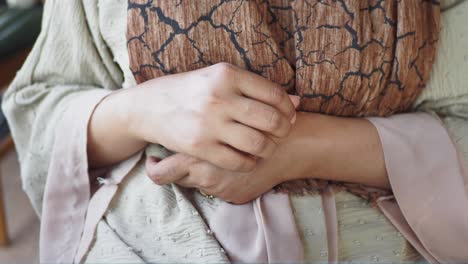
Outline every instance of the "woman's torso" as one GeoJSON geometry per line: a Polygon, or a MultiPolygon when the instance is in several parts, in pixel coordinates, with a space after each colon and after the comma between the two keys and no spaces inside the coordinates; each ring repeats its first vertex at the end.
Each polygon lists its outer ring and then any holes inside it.
{"type": "MultiPolygon", "coordinates": [[[[418,259],[419,255],[412,249],[402,236],[380,212],[362,199],[348,192],[339,192],[336,196],[336,204],[339,224],[338,228],[340,260],[383,261],[408,261],[418,259]]],[[[163,254],[164,252],[146,249],[150,246],[141,243],[137,245],[136,240],[143,240],[142,236],[152,239],[153,243],[160,243],[158,232],[153,233],[149,230],[139,234],[144,229],[145,220],[147,225],[156,224],[150,220],[152,215],[160,215],[161,211],[155,206],[142,205],[141,200],[154,200],[155,194],[170,197],[174,196],[170,191],[157,194],[151,189],[156,187],[141,188],[137,186],[150,183],[144,180],[146,176],[140,163],[135,171],[122,185],[122,189],[114,200],[119,202],[114,202],[111,209],[107,214],[107,218],[116,220],[107,223],[111,228],[127,234],[121,234],[121,238],[131,247],[138,249],[138,254],[149,260],[154,259],[150,255],[163,254]],[[143,213],[138,216],[129,216],[130,208],[138,205],[143,213]],[[144,221],[135,221],[134,217],[143,217],[144,221]]],[[[136,83],[135,79],[130,69],[126,35],[127,21],[127,0],[99,0],[99,18],[100,30],[124,76],[123,88],[133,87],[136,83]]],[[[321,198],[318,194],[300,197],[292,197],[292,203],[296,220],[306,251],[306,260],[311,261],[327,261],[327,238],[321,198]]],[[[189,213],[184,216],[207,218],[213,212],[221,201],[215,200],[209,201],[195,193],[192,200],[180,196],[176,199],[185,199],[199,211],[189,213]]],[[[158,224],[165,226],[169,229],[177,230],[176,224],[169,218],[162,217],[163,221],[158,224]]],[[[169,198],[165,206],[178,205],[169,198]]],[[[190,240],[191,233],[182,236],[187,236],[186,241],[190,240]]],[[[178,210],[188,210],[186,207],[178,210]]]]}

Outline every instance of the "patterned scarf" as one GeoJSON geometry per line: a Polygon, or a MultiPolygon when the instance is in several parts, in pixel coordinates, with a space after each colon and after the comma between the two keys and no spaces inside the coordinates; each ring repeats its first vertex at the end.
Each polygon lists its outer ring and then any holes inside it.
{"type": "MultiPolygon", "coordinates": [[[[220,62],[228,62],[258,74],[282,86],[290,92],[301,96],[300,110],[340,116],[358,117],[371,116],[388,116],[395,113],[408,111],[427,83],[434,60],[439,33],[440,13],[440,2],[433,0],[222,0],[129,0],[127,38],[131,69],[138,83],[165,75],[194,70],[220,62]]],[[[279,189],[297,193],[314,193],[327,183],[311,180],[305,180],[282,184],[279,189]]]]}

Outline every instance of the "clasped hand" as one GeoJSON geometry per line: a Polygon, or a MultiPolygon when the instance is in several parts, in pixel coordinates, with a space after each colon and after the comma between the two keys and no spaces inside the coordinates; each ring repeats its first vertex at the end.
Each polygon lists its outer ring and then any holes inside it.
{"type": "MultiPolygon", "coordinates": [[[[279,170],[286,171],[287,161],[275,154],[279,141],[287,136],[296,118],[296,108],[299,103],[298,97],[289,95],[278,85],[260,76],[231,65],[223,63],[190,72],[161,78],[157,81],[164,90],[157,102],[164,105],[155,109],[164,109],[164,114],[153,112],[153,116],[166,116],[166,126],[152,128],[160,132],[140,136],[151,142],[156,142],[178,153],[160,161],[150,157],[147,161],[146,166],[149,177],[157,184],[175,183],[185,187],[197,188],[206,193],[236,204],[247,202],[267,191],[282,181],[279,170]],[[178,87],[173,86],[179,86],[181,90],[174,92],[178,87]]],[[[152,89],[150,82],[138,89],[152,89]]],[[[153,124],[149,121],[139,123],[149,125],[153,124]]],[[[152,130],[139,128],[139,132],[152,130]]]]}

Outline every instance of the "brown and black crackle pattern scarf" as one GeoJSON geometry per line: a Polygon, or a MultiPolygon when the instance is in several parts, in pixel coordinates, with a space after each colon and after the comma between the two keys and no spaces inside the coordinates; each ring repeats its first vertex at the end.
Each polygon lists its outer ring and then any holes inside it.
{"type": "MultiPolygon", "coordinates": [[[[129,0],[127,38],[131,69],[138,83],[165,75],[194,70],[221,62],[228,62],[258,74],[282,86],[290,92],[301,96],[300,110],[348,117],[385,116],[408,110],[426,85],[435,57],[440,25],[440,3],[435,0],[129,0]]],[[[312,180],[305,180],[281,184],[280,189],[296,193],[313,193],[326,183],[312,180]]],[[[361,192],[362,196],[368,196],[368,192],[361,192]]]]}

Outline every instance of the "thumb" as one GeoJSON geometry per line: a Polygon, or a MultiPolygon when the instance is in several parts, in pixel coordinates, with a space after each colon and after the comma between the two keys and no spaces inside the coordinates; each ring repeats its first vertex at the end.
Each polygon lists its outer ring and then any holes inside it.
{"type": "Polygon", "coordinates": [[[188,175],[191,165],[197,161],[197,159],[191,156],[181,153],[177,153],[161,160],[155,157],[147,157],[145,165],[146,171],[149,178],[159,185],[163,185],[171,183],[179,180],[183,178],[188,175]]]}

